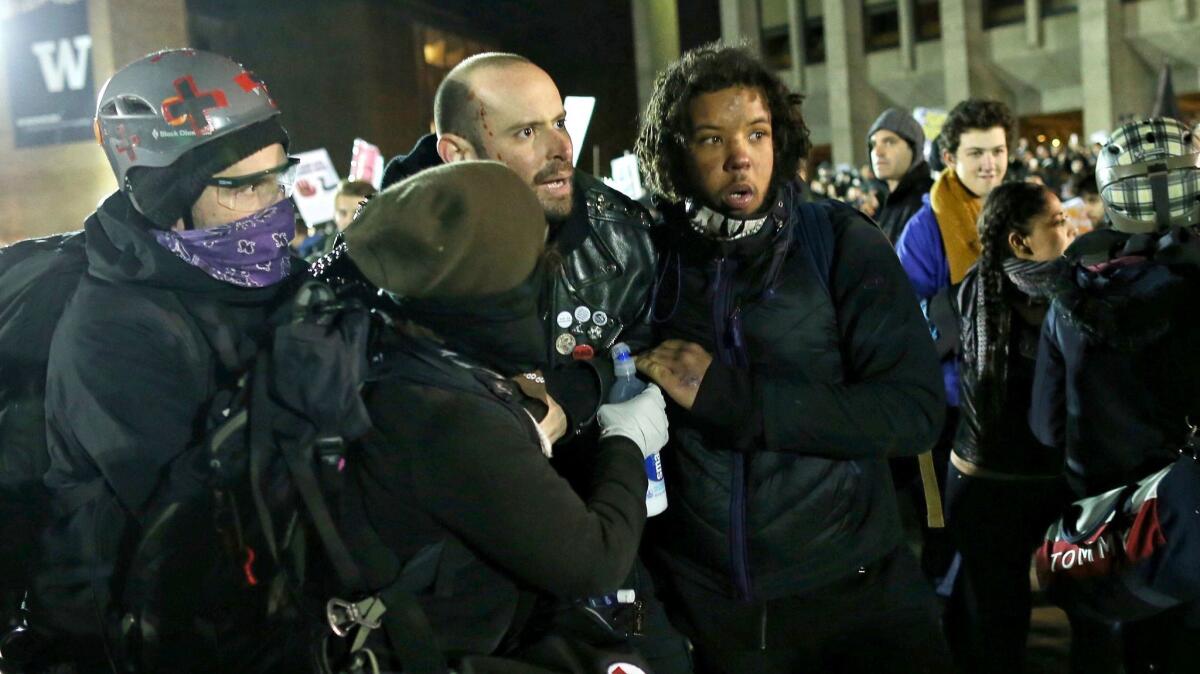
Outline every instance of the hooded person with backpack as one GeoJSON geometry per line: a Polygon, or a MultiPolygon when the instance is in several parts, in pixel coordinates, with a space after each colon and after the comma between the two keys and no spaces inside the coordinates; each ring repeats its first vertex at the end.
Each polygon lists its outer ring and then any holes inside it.
{"type": "Polygon", "coordinates": [[[672,621],[693,641],[698,672],[876,671],[881,658],[896,672],[943,672],[949,664],[933,594],[921,580],[915,561],[902,544],[897,504],[886,459],[919,454],[932,444],[943,419],[936,359],[918,307],[887,239],[864,215],[832,202],[806,203],[792,179],[809,143],[799,99],[764,64],[745,50],[716,43],[690,51],[660,74],[641,125],[636,149],[649,186],[663,201],[663,263],[652,316],[661,343],[638,358],[637,366],[671,398],[672,443],[662,457],[672,505],[649,526],[646,544],[652,548],[672,621]]]}
{"type": "MultiPolygon", "coordinates": [[[[1175,462],[1189,440],[1189,427],[1200,421],[1200,353],[1194,345],[1200,321],[1194,302],[1200,289],[1200,137],[1175,119],[1157,118],[1122,124],[1105,143],[1097,158],[1096,179],[1111,227],[1081,235],[1065,252],[1067,264],[1042,328],[1029,421],[1035,438],[1065,455],[1065,477],[1075,498],[1094,496],[1135,482],[1175,462]]],[[[1158,570],[1157,578],[1178,585],[1184,604],[1143,619],[1103,625],[1078,610],[1068,609],[1074,633],[1087,632],[1087,642],[1073,641],[1073,671],[1119,672],[1123,650],[1125,672],[1182,672],[1195,670],[1194,644],[1200,633],[1196,596],[1200,581],[1194,556],[1158,570]],[[1120,650],[1111,641],[1112,634],[1119,634],[1120,650]]],[[[1169,523],[1162,490],[1157,496],[1167,542],[1181,544],[1189,517],[1169,523]]]]}
{"type": "MultiPolygon", "coordinates": [[[[359,274],[377,298],[376,309],[391,316],[370,347],[372,374],[363,396],[375,427],[350,454],[343,523],[349,547],[363,566],[367,584],[375,589],[401,584],[416,596],[437,647],[456,671],[509,671],[513,661],[557,671],[608,673],[624,665],[647,666],[635,653],[604,651],[616,645],[591,623],[585,606],[571,604],[578,597],[601,596],[619,585],[633,565],[646,515],[644,458],[666,444],[665,402],[655,385],[627,402],[602,406],[597,414],[602,436],[589,457],[589,483],[579,496],[549,463],[553,443],[538,422],[548,413],[544,396],[537,395],[535,372],[547,366],[539,301],[553,261],[545,252],[548,224],[536,197],[515,173],[499,162],[465,161],[428,169],[388,188],[368,201],[346,233],[338,262],[343,275],[359,274]]],[[[382,662],[404,667],[404,633],[387,632],[386,641],[368,642],[382,662]]]]}
{"type": "MultiPolygon", "coordinates": [[[[58,640],[50,656],[72,658],[82,670],[128,665],[151,651],[147,638],[154,640],[160,670],[184,671],[214,664],[198,645],[230,647],[219,621],[210,621],[205,586],[197,580],[169,589],[169,605],[142,612],[127,603],[130,594],[149,590],[127,582],[129,544],[165,519],[163,495],[172,489],[180,459],[204,440],[220,416],[220,392],[233,390],[271,328],[271,316],[289,300],[294,260],[288,247],[296,223],[290,192],[296,162],[285,154],[289,138],[279,122],[279,111],[262,81],[238,63],[219,55],[188,48],[151,53],[116,72],[97,99],[96,132],[120,187],[85,221],[86,269],[56,327],[49,354],[45,400],[50,466],[45,476],[57,517],[42,539],[42,556],[28,604],[33,628],[58,640]]],[[[161,552],[166,556],[196,554],[184,545],[161,552]]]]}

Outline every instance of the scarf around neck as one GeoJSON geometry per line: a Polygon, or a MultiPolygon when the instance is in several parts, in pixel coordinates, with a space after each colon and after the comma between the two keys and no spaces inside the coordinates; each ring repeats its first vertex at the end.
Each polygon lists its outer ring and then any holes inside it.
{"type": "Polygon", "coordinates": [[[966,189],[957,176],[953,168],[946,168],[939,176],[930,190],[930,201],[941,235],[950,272],[951,283],[959,283],[981,254],[981,246],[978,236],[977,222],[983,201],[966,189]]]}
{"type": "MultiPolygon", "coordinates": [[[[1001,345],[1008,345],[1012,337],[1012,314],[1014,310],[1005,300],[1004,282],[996,289],[988,289],[992,284],[981,275],[976,279],[975,292],[974,344],[975,366],[978,384],[976,390],[976,409],[982,427],[989,428],[1000,419],[1006,396],[1008,362],[1006,356],[1011,348],[1005,350],[1001,345]],[[1002,308],[996,312],[994,324],[988,322],[989,308],[997,305],[1002,308]],[[989,292],[994,293],[999,290],[999,297],[989,297],[989,292]]],[[[1023,260],[1015,257],[1006,259],[1002,264],[1002,276],[1031,302],[1045,306],[1054,288],[1055,282],[1062,272],[1064,261],[1060,258],[1048,261],[1023,260]]]]}
{"type": "Polygon", "coordinates": [[[718,212],[706,206],[697,205],[687,209],[689,225],[698,233],[706,237],[718,240],[730,241],[750,236],[759,231],[769,217],[770,212],[758,218],[744,219],[738,219],[718,212]]]}

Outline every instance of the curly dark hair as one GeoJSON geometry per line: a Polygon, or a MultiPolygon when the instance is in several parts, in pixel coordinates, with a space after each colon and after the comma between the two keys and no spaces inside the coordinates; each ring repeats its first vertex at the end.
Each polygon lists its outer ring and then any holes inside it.
{"type": "Polygon", "coordinates": [[[691,131],[690,103],[698,95],[734,87],[757,88],[765,94],[771,116],[774,153],[772,187],[795,176],[800,160],[806,156],[810,146],[808,129],[801,114],[803,96],[790,92],[780,79],[745,47],[713,42],[689,51],[657,76],[652,97],[640,121],[636,153],[649,190],[672,202],[681,202],[689,193],[690,184],[686,170],[687,146],[691,131]]]}
{"type": "Polygon", "coordinates": [[[954,155],[958,149],[962,134],[970,130],[987,130],[998,126],[1004,128],[1007,143],[1011,145],[1015,132],[1015,119],[1006,103],[993,100],[971,98],[960,102],[951,109],[942,127],[940,137],[941,149],[954,155]]]}
{"type": "Polygon", "coordinates": [[[975,365],[979,378],[976,393],[976,406],[983,414],[996,413],[1003,404],[1006,383],[1000,373],[1004,371],[999,361],[1005,352],[995,342],[1002,312],[1009,311],[1004,298],[1004,261],[1015,256],[1008,241],[1011,231],[1029,237],[1033,232],[1032,221],[1046,210],[1052,192],[1042,185],[1028,182],[1011,182],[998,185],[987,197],[978,220],[981,254],[977,265],[978,281],[983,291],[981,305],[977,309],[977,328],[983,342],[987,344],[975,365]]]}

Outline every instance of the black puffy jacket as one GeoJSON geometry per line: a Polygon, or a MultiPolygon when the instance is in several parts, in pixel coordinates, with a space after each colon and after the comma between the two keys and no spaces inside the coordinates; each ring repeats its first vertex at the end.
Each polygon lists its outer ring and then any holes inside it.
{"type": "Polygon", "coordinates": [[[1174,459],[1187,434],[1187,421],[1200,421],[1200,353],[1195,343],[1200,317],[1194,306],[1200,293],[1200,276],[1194,266],[1172,266],[1121,248],[1128,236],[1109,230],[1099,230],[1078,238],[1066,254],[1074,263],[1044,322],[1038,358],[1030,419],[1032,430],[1043,444],[1065,450],[1067,479],[1078,494],[1095,494],[1126,484],[1166,465],[1174,459]],[[1101,262],[1087,259],[1098,249],[1101,262]]]}
{"type": "Polygon", "coordinates": [[[1048,301],[1033,299],[1022,293],[1007,279],[1003,282],[1004,305],[1010,316],[1010,332],[1008,341],[997,345],[1007,363],[1004,398],[1001,413],[995,419],[983,419],[977,404],[979,377],[977,372],[978,304],[976,291],[979,281],[977,267],[972,267],[962,281],[956,295],[956,307],[960,316],[962,355],[960,366],[960,418],[953,449],[958,458],[977,470],[980,476],[1001,474],[1007,477],[1042,477],[1059,475],[1062,468],[1061,452],[1045,447],[1033,436],[1028,420],[1040,332],[1048,306],[1048,301]]]}
{"type": "Polygon", "coordinates": [[[714,352],[726,334],[743,344],[748,367],[737,367],[715,360],[702,381],[692,412],[669,406],[672,442],[662,453],[669,505],[664,515],[652,519],[647,538],[676,581],[746,598],[769,600],[822,587],[889,553],[900,541],[901,533],[887,457],[919,454],[934,443],[942,423],[944,403],[937,359],[908,281],[884,235],[857,211],[832,202],[817,202],[832,218],[832,258],[827,279],[821,279],[815,258],[803,249],[805,238],[788,229],[820,226],[800,219],[797,195],[785,187],[771,217],[758,233],[730,242],[717,242],[694,233],[679,213],[668,212],[663,279],[653,310],[659,337],[684,339],[714,352]],[[780,259],[773,282],[771,268],[780,259]]]}

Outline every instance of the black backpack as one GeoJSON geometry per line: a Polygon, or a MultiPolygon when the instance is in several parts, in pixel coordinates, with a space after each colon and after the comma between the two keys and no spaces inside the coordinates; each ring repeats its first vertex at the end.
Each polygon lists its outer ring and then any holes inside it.
{"type": "MultiPolygon", "coordinates": [[[[33,541],[45,523],[49,509],[49,495],[41,480],[50,462],[46,447],[44,400],[47,361],[52,333],[87,266],[83,232],[75,232],[22,241],[0,249],[0,541],[33,541]]],[[[8,545],[0,560],[0,610],[7,625],[13,625],[32,571],[34,545],[8,545]]]]}

